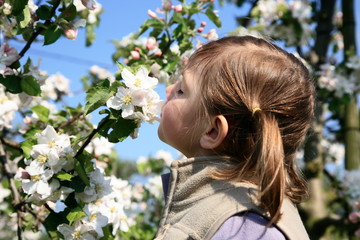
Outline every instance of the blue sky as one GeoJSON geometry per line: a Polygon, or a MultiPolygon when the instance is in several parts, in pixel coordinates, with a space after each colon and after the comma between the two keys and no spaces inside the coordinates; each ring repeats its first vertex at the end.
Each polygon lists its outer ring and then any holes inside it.
{"type": "MultiPolygon", "coordinates": [[[[84,31],[80,31],[77,40],[61,39],[53,45],[44,46],[40,43],[35,43],[24,58],[31,57],[35,63],[40,58],[42,59],[40,69],[52,74],[59,72],[71,80],[71,89],[75,93],[73,97],[65,99],[65,103],[71,106],[76,106],[78,103],[85,104],[85,95],[80,91],[82,87],[80,79],[88,70],[93,65],[98,65],[114,73],[117,69],[116,65],[112,63],[111,56],[115,50],[111,40],[118,40],[132,32],[137,31],[140,25],[148,18],[147,12],[148,8],[154,10],[161,7],[161,0],[133,0],[129,1],[121,0],[97,0],[103,7],[105,12],[101,16],[101,21],[100,25],[96,30],[96,39],[94,44],[90,47],[85,47],[84,31]]],[[[116,149],[121,159],[135,160],[140,156],[149,156],[153,155],[160,149],[170,151],[175,159],[177,156],[177,151],[160,141],[157,136],[157,124],[143,124],[141,129],[139,138],[134,140],[130,138],[120,143],[116,144],[116,149]]],[[[232,5],[228,4],[224,7],[218,7],[220,17],[223,23],[222,29],[218,30],[219,37],[224,36],[229,32],[236,28],[235,16],[243,15],[240,10],[232,5]]],[[[158,91],[163,100],[165,86],[159,86],[158,91]]],[[[92,123],[97,124],[99,119],[95,116],[92,123]]],[[[212,28],[212,25],[206,27],[208,30],[212,28]]],[[[19,48],[21,44],[16,44],[15,47],[19,48]]],[[[178,4],[178,1],[173,0],[174,4],[178,4]]]]}

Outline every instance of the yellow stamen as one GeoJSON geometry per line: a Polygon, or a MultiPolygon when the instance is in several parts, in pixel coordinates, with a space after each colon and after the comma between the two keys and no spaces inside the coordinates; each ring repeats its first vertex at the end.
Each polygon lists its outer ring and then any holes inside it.
{"type": "Polygon", "coordinates": [[[124,98],[124,103],[127,105],[131,103],[132,99],[130,95],[126,95],[124,98]]]}
{"type": "Polygon", "coordinates": [[[78,239],[82,238],[82,234],[78,231],[75,231],[73,235],[74,239],[78,239]]]}
{"type": "Polygon", "coordinates": [[[4,97],[0,98],[0,104],[2,104],[8,101],[9,100],[7,96],[2,96],[4,97]]]}
{"type": "Polygon", "coordinates": [[[47,162],[47,157],[43,155],[39,155],[37,158],[37,159],[39,163],[43,163],[47,162]]]}
{"type": "Polygon", "coordinates": [[[137,87],[140,87],[141,85],[141,81],[138,77],[135,81],[135,84],[133,84],[137,87]]]}
{"type": "Polygon", "coordinates": [[[39,181],[41,179],[41,175],[35,175],[33,176],[32,176],[29,178],[33,181],[39,181]]]}

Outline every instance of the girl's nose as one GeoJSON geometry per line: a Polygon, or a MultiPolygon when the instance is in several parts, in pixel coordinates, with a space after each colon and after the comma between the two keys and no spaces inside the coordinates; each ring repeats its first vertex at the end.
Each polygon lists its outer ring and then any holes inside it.
{"type": "Polygon", "coordinates": [[[173,85],[169,85],[166,89],[166,99],[169,100],[172,98],[173,94],[174,91],[173,91],[175,84],[171,84],[173,85]]]}

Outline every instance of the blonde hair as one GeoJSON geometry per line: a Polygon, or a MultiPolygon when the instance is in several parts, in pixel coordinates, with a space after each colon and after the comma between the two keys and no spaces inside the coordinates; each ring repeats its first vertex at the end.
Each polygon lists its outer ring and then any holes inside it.
{"type": "Polygon", "coordinates": [[[281,217],[280,209],[285,195],[295,204],[300,203],[307,194],[307,186],[301,175],[297,170],[295,164],[295,155],[306,134],[308,128],[313,118],[314,104],[314,87],[306,67],[294,56],[266,40],[250,36],[233,37],[235,36],[220,39],[206,44],[196,51],[190,58],[185,70],[194,72],[199,79],[201,96],[200,102],[205,116],[224,115],[229,122],[229,132],[218,153],[232,157],[233,161],[214,173],[213,177],[219,179],[233,179],[242,180],[251,175],[256,177],[259,190],[259,200],[263,207],[270,213],[271,219],[270,223],[277,222],[281,217]]]}

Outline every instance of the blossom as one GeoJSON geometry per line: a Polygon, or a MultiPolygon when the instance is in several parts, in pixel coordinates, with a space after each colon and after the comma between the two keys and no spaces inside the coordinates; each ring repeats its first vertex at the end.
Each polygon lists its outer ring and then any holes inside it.
{"type": "Polygon", "coordinates": [[[179,4],[175,6],[174,9],[175,12],[182,12],[182,6],[183,5],[179,4]]]}
{"type": "Polygon", "coordinates": [[[161,177],[157,175],[149,178],[148,183],[145,184],[145,188],[149,190],[149,191],[156,199],[160,199],[163,197],[162,182],[161,177]]]}
{"type": "Polygon", "coordinates": [[[95,10],[96,6],[97,8],[97,4],[96,0],[81,0],[82,4],[87,8],[90,10],[95,10]]]}
{"type": "Polygon", "coordinates": [[[140,53],[137,51],[130,51],[130,52],[132,59],[136,60],[140,59],[140,53]]]}
{"type": "Polygon", "coordinates": [[[53,175],[53,171],[47,169],[46,170],[44,165],[39,165],[37,162],[33,161],[30,165],[25,168],[30,177],[29,179],[22,179],[22,187],[25,193],[30,194],[38,193],[42,198],[43,199],[51,195],[52,191],[53,188],[49,185],[48,181],[53,175]]]}
{"type": "Polygon", "coordinates": [[[144,106],[143,102],[146,95],[146,91],[144,90],[135,90],[122,87],[119,87],[117,92],[115,96],[110,97],[107,101],[107,106],[116,110],[122,110],[122,117],[125,118],[131,118],[138,115],[139,114],[135,112],[135,106],[144,106]]]}
{"type": "Polygon", "coordinates": [[[101,137],[99,138],[94,138],[91,142],[86,148],[87,151],[90,152],[95,152],[93,153],[97,156],[103,155],[107,155],[111,154],[112,149],[114,145],[115,144],[111,143],[106,139],[108,138],[101,137]]]}
{"type": "Polygon", "coordinates": [[[168,10],[170,10],[172,7],[172,0],[162,0],[162,5],[163,9],[168,10]]]}
{"type": "Polygon", "coordinates": [[[19,108],[18,104],[19,100],[17,96],[12,94],[10,94],[5,92],[5,88],[1,83],[0,85],[0,129],[1,131],[4,127],[8,128],[12,128],[12,121],[15,117],[16,110],[17,112],[19,108]]]}
{"type": "Polygon", "coordinates": [[[216,33],[216,29],[211,29],[206,36],[206,37],[209,41],[213,41],[218,39],[218,34],[216,33]]]}
{"type": "Polygon", "coordinates": [[[157,18],[157,14],[151,10],[149,8],[148,13],[148,15],[152,18],[157,18]]]}
{"type": "Polygon", "coordinates": [[[83,201],[87,203],[95,201],[109,194],[113,191],[110,185],[110,180],[109,178],[105,178],[103,174],[98,167],[96,169],[88,174],[88,176],[90,180],[89,186],[85,186],[84,192],[80,193],[77,194],[77,198],[78,197],[83,201]]]}
{"type": "Polygon", "coordinates": [[[76,220],[73,227],[67,224],[60,224],[57,228],[58,231],[64,236],[65,240],[81,239],[88,240],[94,240],[96,239],[92,233],[91,232],[91,227],[87,225],[82,223],[81,220],[76,220]]]}
{"type": "Polygon", "coordinates": [[[19,57],[17,50],[14,48],[9,46],[7,42],[5,42],[1,44],[0,49],[0,74],[4,76],[9,74],[13,74],[13,70],[8,67],[15,62],[19,57]]]}
{"type": "Polygon", "coordinates": [[[89,204],[85,206],[83,210],[87,216],[82,220],[84,224],[85,224],[90,228],[94,230],[97,234],[97,237],[103,237],[104,235],[102,228],[108,224],[108,218],[102,214],[100,209],[98,209],[91,204],[89,204]]]}
{"type": "Polygon", "coordinates": [[[145,67],[141,67],[134,76],[128,69],[124,68],[124,69],[121,74],[121,75],[124,80],[125,85],[130,88],[139,89],[148,89],[153,88],[158,84],[158,80],[156,78],[150,77],[148,76],[149,72],[145,67]]]}
{"type": "Polygon", "coordinates": [[[300,0],[294,0],[296,1],[291,1],[289,4],[289,9],[291,10],[292,16],[302,22],[311,18],[312,8],[309,2],[300,0]]]}
{"type": "Polygon", "coordinates": [[[113,74],[106,69],[100,67],[96,65],[93,65],[90,69],[90,73],[94,75],[98,78],[102,80],[107,79],[112,83],[115,81],[115,78],[113,74]]]}
{"type": "Polygon", "coordinates": [[[41,86],[42,94],[43,92],[44,96],[54,100],[56,100],[60,97],[61,93],[66,95],[70,94],[70,80],[61,74],[57,73],[50,76],[45,80],[45,84],[41,86]]]}

